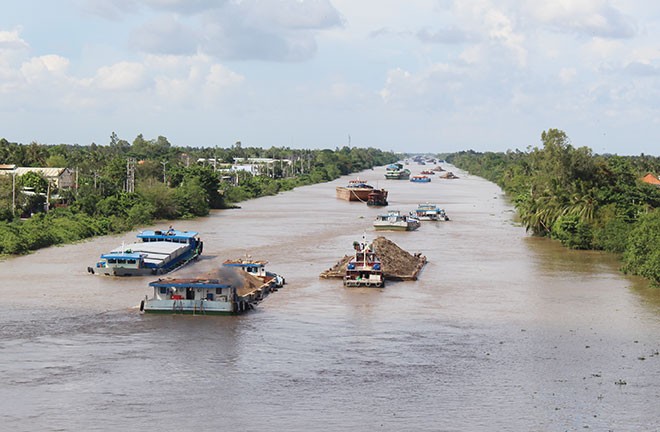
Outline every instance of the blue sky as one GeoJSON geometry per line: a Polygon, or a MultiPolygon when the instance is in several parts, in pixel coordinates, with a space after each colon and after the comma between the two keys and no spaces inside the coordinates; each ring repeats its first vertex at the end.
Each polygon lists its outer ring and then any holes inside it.
{"type": "Polygon", "coordinates": [[[565,130],[575,147],[588,146],[596,153],[660,154],[660,3],[637,0],[69,0],[50,1],[24,0],[0,5],[0,136],[14,142],[107,144],[112,131],[130,142],[140,133],[149,140],[161,135],[177,146],[230,147],[235,141],[254,147],[333,148],[349,144],[397,151],[446,152],[473,149],[479,151],[506,151],[540,145],[541,132],[550,128],[565,130]]]}

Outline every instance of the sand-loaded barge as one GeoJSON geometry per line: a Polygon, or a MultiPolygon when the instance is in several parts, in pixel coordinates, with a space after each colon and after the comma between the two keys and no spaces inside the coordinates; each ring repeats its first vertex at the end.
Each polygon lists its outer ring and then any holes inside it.
{"type": "MultiPolygon", "coordinates": [[[[384,280],[402,281],[409,280],[417,280],[419,274],[427,261],[426,257],[419,253],[411,254],[397,246],[395,243],[380,235],[370,244],[380,260],[380,266],[384,280]]],[[[320,274],[320,278],[332,278],[343,279],[346,277],[349,263],[355,258],[355,255],[346,255],[333,266],[320,274]]]]}
{"type": "Polygon", "coordinates": [[[207,315],[232,315],[239,314],[252,309],[271,293],[278,290],[284,283],[284,278],[279,275],[265,270],[266,261],[244,260],[226,260],[218,271],[192,278],[161,278],[148,285],[154,288],[153,298],[146,298],[141,302],[140,310],[146,313],[207,315]]]}

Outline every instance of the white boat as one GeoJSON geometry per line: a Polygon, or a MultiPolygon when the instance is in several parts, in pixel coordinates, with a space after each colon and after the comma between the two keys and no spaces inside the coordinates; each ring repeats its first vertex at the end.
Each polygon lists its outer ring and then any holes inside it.
{"type": "Polygon", "coordinates": [[[216,273],[194,278],[162,278],[148,284],[155,289],[152,299],[146,298],[141,302],[140,309],[143,313],[160,314],[223,315],[234,315],[250,310],[285,283],[284,278],[278,275],[265,270],[266,261],[238,260],[225,262],[220,270],[216,273]]]}
{"type": "Polygon", "coordinates": [[[406,231],[412,231],[417,229],[421,225],[419,220],[416,218],[408,215],[404,215],[398,210],[391,210],[386,214],[378,215],[372,224],[376,230],[406,231]]]}
{"type": "Polygon", "coordinates": [[[403,164],[399,163],[395,163],[387,166],[385,176],[386,179],[397,180],[406,180],[410,178],[411,172],[408,168],[404,168],[403,164]]]}
{"type": "Polygon", "coordinates": [[[114,276],[155,275],[169,272],[184,265],[197,258],[203,251],[203,242],[199,239],[197,231],[181,231],[170,228],[169,230],[149,230],[141,232],[137,235],[138,242],[122,245],[107,253],[101,255],[99,260],[94,267],[88,267],[88,272],[114,276]]]}
{"type": "Polygon", "coordinates": [[[449,221],[449,218],[446,214],[445,210],[439,207],[435,204],[427,203],[419,204],[417,209],[413,212],[411,212],[411,215],[422,221],[449,221]]]}

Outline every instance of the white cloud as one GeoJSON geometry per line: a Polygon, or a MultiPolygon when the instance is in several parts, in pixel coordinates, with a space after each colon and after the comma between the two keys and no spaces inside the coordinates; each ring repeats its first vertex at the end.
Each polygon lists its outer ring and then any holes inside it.
{"type": "Polygon", "coordinates": [[[196,31],[183,23],[173,15],[169,14],[159,16],[149,21],[133,31],[129,41],[129,45],[136,48],[141,51],[156,54],[167,54],[190,55],[196,53],[198,44],[199,36],[196,31]]]}
{"type": "Polygon", "coordinates": [[[29,49],[29,44],[19,36],[20,29],[16,29],[11,31],[0,31],[0,53],[3,51],[25,50],[29,49]]]}
{"type": "Polygon", "coordinates": [[[142,89],[147,83],[146,71],[143,64],[134,62],[120,62],[113,65],[99,68],[91,84],[95,87],[102,90],[117,91],[132,91],[142,89]]]}
{"type": "Polygon", "coordinates": [[[579,34],[609,38],[631,38],[638,32],[635,20],[615,7],[610,0],[559,0],[545,1],[527,0],[525,4],[532,17],[559,30],[574,32],[579,34]]]}
{"type": "Polygon", "coordinates": [[[317,51],[316,32],[341,25],[341,19],[338,13],[327,0],[281,0],[265,2],[253,0],[245,0],[237,3],[229,3],[222,10],[209,10],[203,16],[203,25],[204,39],[201,43],[201,51],[222,59],[234,59],[239,60],[254,59],[272,61],[301,61],[310,59],[317,51]]]}
{"type": "Polygon", "coordinates": [[[35,57],[24,63],[23,64],[20,69],[22,75],[27,82],[32,82],[47,79],[50,77],[55,76],[63,77],[66,73],[70,63],[68,59],[62,57],[57,55],[46,55],[39,57],[35,57]]]}
{"type": "Polygon", "coordinates": [[[573,82],[577,74],[577,72],[575,68],[562,68],[559,73],[559,78],[562,83],[567,84],[573,82]]]}
{"type": "Polygon", "coordinates": [[[240,84],[244,82],[245,78],[242,76],[219,64],[215,64],[210,67],[208,72],[206,75],[206,86],[210,89],[220,89],[232,87],[240,84]]]}

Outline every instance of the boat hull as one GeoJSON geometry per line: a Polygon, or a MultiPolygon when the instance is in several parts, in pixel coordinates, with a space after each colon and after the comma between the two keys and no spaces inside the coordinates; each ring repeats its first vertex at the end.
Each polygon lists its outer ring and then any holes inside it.
{"type": "Polygon", "coordinates": [[[360,201],[364,202],[368,200],[369,195],[374,189],[364,188],[350,188],[338,186],[336,189],[336,197],[348,201],[360,201]]]}
{"type": "Polygon", "coordinates": [[[389,180],[408,180],[410,176],[410,172],[394,172],[390,173],[385,173],[385,178],[389,180]]]}
{"type": "Polygon", "coordinates": [[[365,280],[360,280],[350,279],[344,278],[344,283],[343,281],[344,286],[349,287],[357,287],[378,288],[384,288],[384,280],[375,281],[365,280]]]}
{"type": "Polygon", "coordinates": [[[388,204],[387,198],[389,192],[383,189],[379,190],[375,190],[371,192],[368,196],[367,205],[370,206],[387,206],[388,204]]]}
{"type": "Polygon", "coordinates": [[[98,268],[98,267],[93,270],[101,275],[112,276],[134,276],[157,275],[157,269],[153,269],[143,268],[137,269],[117,267],[112,267],[98,268]]]}
{"type": "Polygon", "coordinates": [[[378,224],[374,223],[375,230],[380,231],[412,231],[418,229],[420,224],[408,223],[404,225],[386,224],[378,224]]]}
{"type": "Polygon", "coordinates": [[[131,265],[123,266],[120,264],[112,264],[100,262],[93,268],[88,268],[88,272],[93,274],[97,273],[101,275],[112,276],[134,276],[161,275],[170,272],[183,266],[198,258],[201,251],[200,247],[195,249],[187,247],[177,256],[172,255],[169,261],[163,261],[161,265],[146,267],[141,267],[137,268],[131,265]]]}
{"type": "MultiPolygon", "coordinates": [[[[217,301],[191,300],[156,300],[153,299],[145,301],[142,307],[144,313],[153,314],[173,314],[196,315],[235,315],[243,311],[234,311],[234,306],[231,302],[217,301]]],[[[246,306],[245,310],[249,309],[246,306]]]]}

